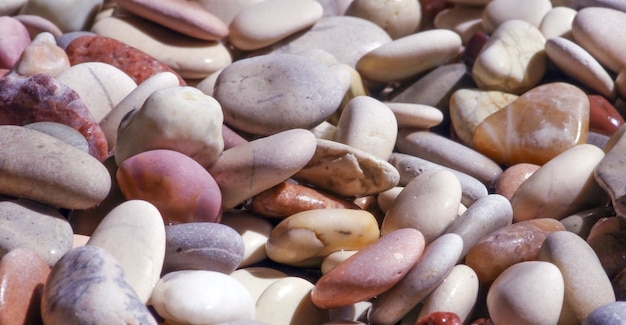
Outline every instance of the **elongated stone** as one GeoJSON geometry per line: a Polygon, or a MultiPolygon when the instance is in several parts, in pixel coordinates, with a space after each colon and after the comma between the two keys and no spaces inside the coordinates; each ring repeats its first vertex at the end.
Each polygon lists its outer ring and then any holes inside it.
{"type": "Polygon", "coordinates": [[[501,164],[506,165],[511,165],[524,162],[542,165],[567,149],[577,144],[586,143],[589,124],[589,101],[584,92],[578,88],[569,84],[558,82],[541,85],[525,93],[506,107],[487,117],[476,129],[473,136],[473,144],[475,149],[501,164]]]}
{"type": "Polygon", "coordinates": [[[617,73],[626,65],[626,61],[621,54],[624,52],[624,43],[616,42],[616,38],[626,26],[626,13],[619,10],[608,8],[592,7],[581,9],[576,15],[572,23],[572,34],[577,43],[597,59],[600,63],[609,68],[612,72],[617,73]]]}

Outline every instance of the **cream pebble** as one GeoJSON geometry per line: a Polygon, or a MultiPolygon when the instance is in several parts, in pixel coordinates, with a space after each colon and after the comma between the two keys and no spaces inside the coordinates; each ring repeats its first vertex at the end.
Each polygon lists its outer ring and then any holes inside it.
{"type": "Polygon", "coordinates": [[[340,250],[342,251],[337,251],[330,254],[324,258],[322,263],[320,267],[322,274],[325,274],[329,272],[337,266],[358,252],[357,250],[340,250]]]}
{"type": "Polygon", "coordinates": [[[86,245],[99,247],[104,249],[116,259],[126,274],[128,283],[135,291],[140,301],[146,303],[150,297],[153,289],[160,277],[165,253],[165,230],[162,217],[156,207],[148,202],[139,200],[131,200],[123,203],[112,210],[100,223],[91,236],[86,245]]]}
{"type": "Polygon", "coordinates": [[[545,45],[545,39],[538,28],[523,20],[510,20],[500,25],[493,33],[491,37],[484,46],[476,59],[472,71],[474,79],[480,88],[484,90],[498,90],[519,95],[537,85],[546,71],[547,59],[544,51],[545,45]]]}
{"type": "Polygon", "coordinates": [[[385,215],[381,228],[383,235],[402,228],[413,228],[418,230],[423,234],[427,244],[439,237],[457,216],[461,198],[461,187],[459,181],[451,172],[444,170],[434,170],[422,174],[416,177],[408,183],[385,215]]]}
{"type": "Polygon", "coordinates": [[[34,37],[31,43],[22,53],[20,59],[13,68],[15,72],[23,76],[31,76],[40,73],[44,73],[49,75],[55,77],[70,68],[69,58],[63,49],[57,46],[54,36],[51,33],[45,32],[34,37]]]}
{"type": "Polygon", "coordinates": [[[626,27],[626,13],[609,8],[591,7],[582,9],[577,13],[572,24],[572,33],[575,41],[603,65],[616,74],[626,65],[626,61],[622,54],[626,49],[626,45],[618,41],[617,38],[626,27]]]}
{"type": "Polygon", "coordinates": [[[614,211],[610,208],[601,207],[599,208],[594,208],[578,212],[560,220],[566,230],[579,235],[582,238],[587,238],[589,234],[591,229],[594,225],[598,221],[603,218],[610,217],[615,215],[614,211]]]}
{"type": "Polygon", "coordinates": [[[396,118],[398,127],[430,128],[439,124],[442,122],[444,117],[442,111],[432,106],[428,105],[394,102],[384,102],[392,111],[396,118]]]}
{"type": "Polygon", "coordinates": [[[421,23],[422,13],[420,1],[404,0],[388,0],[384,1],[376,0],[353,0],[346,10],[345,15],[363,18],[373,22],[382,28],[394,39],[406,36],[415,32],[421,23]]]}
{"type": "Polygon", "coordinates": [[[153,307],[160,316],[171,322],[182,324],[215,324],[229,322],[254,320],[255,308],[253,297],[247,289],[234,278],[219,272],[199,270],[190,270],[188,271],[179,271],[166,274],[159,281],[155,287],[150,300],[153,307]]]}
{"type": "Polygon", "coordinates": [[[491,33],[495,30],[503,23],[510,20],[522,20],[527,22],[535,27],[539,27],[542,20],[546,13],[552,9],[552,5],[550,0],[532,0],[522,3],[515,0],[493,0],[485,7],[482,18],[483,25],[487,33],[491,33]]]}
{"type": "Polygon", "coordinates": [[[266,0],[246,7],[235,16],[230,25],[230,30],[229,41],[237,48],[243,50],[254,50],[262,48],[272,44],[293,34],[309,27],[316,23],[323,16],[323,9],[320,3],[312,0],[297,1],[281,0],[266,0]]]}
{"type": "Polygon", "coordinates": [[[19,13],[24,14],[41,16],[51,21],[64,32],[70,32],[88,29],[93,22],[96,14],[101,8],[103,4],[103,0],[90,0],[86,1],[74,0],[60,0],[53,3],[43,0],[35,0],[33,1],[28,1],[21,9],[19,13]]]}
{"type": "Polygon", "coordinates": [[[127,115],[118,128],[118,140],[115,146],[115,158],[118,165],[128,158],[139,153],[156,149],[168,149],[180,152],[187,155],[206,168],[210,167],[218,158],[224,147],[224,142],[221,134],[223,118],[220,104],[213,98],[192,87],[186,86],[179,86],[160,89],[153,92],[146,100],[141,108],[127,115]]]}
{"type": "Polygon", "coordinates": [[[244,245],[244,253],[241,261],[239,267],[245,267],[264,260],[267,256],[265,246],[270,236],[273,226],[267,219],[261,218],[245,211],[228,210],[222,213],[221,223],[231,227],[241,235],[244,245]]]}
{"type": "Polygon", "coordinates": [[[240,282],[251,294],[255,303],[261,295],[270,285],[276,281],[287,277],[287,274],[272,268],[264,267],[246,267],[235,270],[230,276],[240,282]]]}
{"type": "Polygon", "coordinates": [[[554,37],[562,37],[570,40],[574,37],[571,32],[572,28],[572,23],[577,12],[577,11],[571,8],[563,6],[556,6],[546,13],[541,22],[539,29],[547,40],[554,37]]]}
{"type": "Polygon", "coordinates": [[[456,57],[461,48],[461,39],[458,34],[449,30],[437,29],[412,34],[383,45],[365,54],[357,63],[356,68],[364,79],[380,82],[401,81],[441,65],[449,63],[456,57]]]}
{"type": "Polygon", "coordinates": [[[357,250],[366,246],[377,240],[380,232],[377,221],[371,213],[363,210],[337,209],[320,209],[300,212],[290,216],[279,223],[272,231],[266,245],[267,254],[270,259],[280,263],[297,266],[320,266],[324,257],[333,252],[341,250],[357,250]]]}
{"type": "Polygon", "coordinates": [[[469,39],[477,32],[484,32],[482,21],[483,7],[454,6],[454,7],[445,9],[441,11],[435,16],[434,23],[435,28],[452,30],[460,36],[463,44],[468,44],[469,39]]]}
{"type": "Polygon", "coordinates": [[[261,295],[257,301],[256,306],[256,313],[255,320],[266,323],[279,325],[298,324],[322,324],[329,319],[328,311],[319,308],[314,305],[311,300],[311,291],[314,286],[311,282],[299,277],[287,277],[276,281],[269,286],[261,295]]]}
{"type": "Polygon", "coordinates": [[[236,16],[240,12],[247,7],[264,0],[199,0],[198,1],[206,10],[210,12],[216,16],[228,26],[236,16]]]}
{"type": "Polygon", "coordinates": [[[350,100],[344,107],[338,122],[334,140],[364,151],[378,157],[383,160],[388,160],[394,148],[397,136],[397,121],[392,111],[383,103],[369,96],[359,96],[350,100]]]}
{"type": "Polygon", "coordinates": [[[516,264],[508,268],[502,273],[498,277],[490,287],[487,297],[487,305],[492,321],[496,324],[504,323],[509,324],[531,324],[544,325],[557,324],[564,298],[565,287],[563,277],[559,269],[554,264],[541,261],[529,261],[516,264]]]}

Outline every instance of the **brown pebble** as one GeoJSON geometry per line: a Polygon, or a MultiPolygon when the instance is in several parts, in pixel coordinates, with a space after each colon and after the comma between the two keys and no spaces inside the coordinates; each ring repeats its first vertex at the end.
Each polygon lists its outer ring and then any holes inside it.
{"type": "Polygon", "coordinates": [[[495,188],[495,193],[505,196],[507,199],[511,200],[515,192],[523,182],[531,176],[540,166],[535,164],[525,163],[520,163],[511,166],[503,171],[499,176],[496,181],[495,188]]]}

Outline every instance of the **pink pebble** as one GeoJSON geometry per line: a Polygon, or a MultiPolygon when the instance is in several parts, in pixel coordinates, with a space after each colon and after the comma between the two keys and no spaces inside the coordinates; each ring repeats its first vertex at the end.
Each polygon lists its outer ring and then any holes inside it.
{"type": "Polygon", "coordinates": [[[2,16],[0,19],[0,44],[0,69],[9,69],[17,62],[25,48],[30,44],[31,40],[27,28],[15,18],[8,16],[2,16]]]}

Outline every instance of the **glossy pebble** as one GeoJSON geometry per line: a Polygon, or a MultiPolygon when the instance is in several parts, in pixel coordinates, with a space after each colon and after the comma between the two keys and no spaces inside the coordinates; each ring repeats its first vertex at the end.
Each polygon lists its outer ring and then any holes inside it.
{"type": "Polygon", "coordinates": [[[34,37],[29,46],[25,48],[19,60],[13,68],[14,71],[23,76],[31,76],[36,74],[43,73],[55,77],[71,67],[67,54],[57,45],[54,37],[51,33],[43,32],[34,37]]]}
{"type": "Polygon", "coordinates": [[[124,161],[117,170],[116,176],[120,189],[127,200],[137,199],[151,202],[159,211],[165,224],[173,224],[202,221],[213,222],[220,221],[221,193],[215,179],[200,165],[196,161],[185,155],[176,151],[160,149],[142,152],[124,161]]]}
{"type": "Polygon", "coordinates": [[[513,0],[492,0],[485,8],[482,17],[482,21],[486,32],[490,33],[494,31],[501,25],[507,21],[514,20],[522,20],[527,22],[533,26],[539,28],[542,19],[552,8],[551,0],[535,0],[527,1],[523,6],[520,2],[513,0]]]}
{"type": "Polygon", "coordinates": [[[60,259],[52,269],[43,290],[41,311],[45,324],[113,324],[117,323],[140,324],[158,324],[147,308],[137,297],[133,289],[127,282],[125,273],[116,260],[104,249],[94,246],[82,246],[71,250],[60,259]],[[101,301],[106,298],[108,303],[103,305],[101,301]]]}
{"type": "Polygon", "coordinates": [[[624,45],[616,41],[615,37],[626,27],[626,13],[615,9],[595,7],[581,9],[576,15],[572,23],[572,34],[576,42],[602,64],[615,73],[619,72],[626,64],[626,61],[621,54],[624,50],[624,45]]]}
{"type": "Polygon", "coordinates": [[[278,280],[272,283],[261,295],[256,303],[256,313],[255,320],[272,324],[280,325],[295,324],[322,324],[329,320],[329,316],[328,311],[317,307],[312,303],[311,292],[314,287],[312,283],[302,278],[290,276],[278,280]]]}
{"type": "Polygon", "coordinates": [[[219,272],[200,270],[188,270],[186,271],[178,271],[166,274],[158,282],[152,294],[151,303],[158,314],[169,322],[188,324],[214,324],[239,321],[254,320],[255,307],[253,298],[246,288],[234,278],[219,272]],[[193,296],[195,299],[186,299],[193,296]]]}
{"type": "Polygon", "coordinates": [[[166,236],[161,215],[155,206],[145,201],[137,200],[130,200],[121,204],[114,209],[101,221],[85,245],[99,247],[104,249],[116,259],[124,271],[129,285],[133,288],[140,301],[146,303],[150,297],[153,289],[160,277],[165,253],[166,236]]]}
{"type": "MultiPolygon", "coordinates": [[[[604,97],[600,95],[587,95],[590,103],[590,115],[589,126],[590,132],[596,132],[609,137],[616,133],[619,128],[625,123],[623,118],[614,106],[604,97]]],[[[604,146],[600,147],[604,149],[604,146]]]]}

